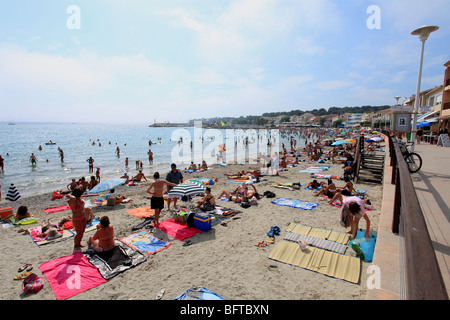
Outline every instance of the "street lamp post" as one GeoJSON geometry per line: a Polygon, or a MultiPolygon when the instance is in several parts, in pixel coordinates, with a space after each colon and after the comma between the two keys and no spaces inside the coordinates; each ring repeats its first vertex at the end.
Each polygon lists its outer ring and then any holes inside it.
{"type": "MultiPolygon", "coordinates": [[[[417,116],[419,111],[420,89],[422,73],[423,62],[424,48],[426,39],[427,40],[430,33],[438,30],[440,28],[436,26],[431,26],[425,25],[411,32],[412,35],[418,35],[420,40],[422,43],[421,55],[419,69],[418,77],[416,94],[415,101],[415,106],[413,116],[414,114],[413,121],[413,126],[411,134],[411,141],[416,141],[417,123],[417,116]]],[[[414,143],[409,151],[414,152],[414,143]]]]}

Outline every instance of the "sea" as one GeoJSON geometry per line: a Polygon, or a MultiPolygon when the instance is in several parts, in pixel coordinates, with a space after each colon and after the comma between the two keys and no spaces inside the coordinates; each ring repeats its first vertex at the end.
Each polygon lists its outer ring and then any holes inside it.
{"type": "MultiPolygon", "coordinates": [[[[120,178],[126,171],[130,177],[136,175],[140,166],[135,165],[137,161],[142,162],[142,169],[147,179],[152,177],[157,170],[163,178],[170,169],[170,164],[175,163],[182,172],[188,167],[191,161],[200,164],[206,150],[210,150],[207,163],[209,167],[224,161],[217,151],[220,143],[227,143],[229,137],[236,136],[236,150],[244,144],[244,138],[248,137],[249,146],[262,140],[258,130],[252,131],[225,129],[212,131],[204,128],[184,127],[151,127],[145,124],[60,123],[14,123],[2,122],[0,126],[0,156],[4,158],[4,171],[0,173],[0,183],[3,200],[12,183],[23,197],[52,192],[56,190],[66,189],[72,179],[79,180],[82,176],[88,181],[99,167],[101,179],[120,178]],[[91,156],[94,160],[94,173],[90,173],[87,160],[91,156]],[[148,150],[153,151],[153,164],[149,163],[148,150]],[[33,152],[37,159],[36,165],[32,165],[30,159],[33,152]],[[64,162],[60,158],[59,147],[64,152],[64,162]],[[190,141],[194,142],[192,150],[190,146],[190,141]],[[45,144],[52,140],[53,144],[45,144]],[[125,165],[128,157],[128,166],[125,165]],[[215,133],[220,132],[219,136],[215,133]]],[[[282,136],[272,142],[278,146],[282,143],[289,145],[289,136],[282,136]]],[[[304,138],[296,137],[298,145],[304,145],[304,138]]],[[[269,138],[275,135],[274,131],[268,134],[269,138]]],[[[246,160],[234,158],[237,162],[246,160]]]]}

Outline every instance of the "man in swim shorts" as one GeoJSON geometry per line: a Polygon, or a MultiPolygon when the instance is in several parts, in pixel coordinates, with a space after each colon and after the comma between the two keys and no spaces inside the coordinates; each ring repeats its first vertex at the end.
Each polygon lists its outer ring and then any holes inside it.
{"type": "Polygon", "coordinates": [[[155,211],[154,225],[157,226],[159,225],[159,216],[161,211],[164,207],[164,199],[163,195],[164,191],[164,186],[167,186],[167,190],[169,186],[176,186],[177,184],[169,182],[166,180],[160,180],[159,172],[155,172],[153,176],[155,180],[150,186],[146,192],[152,195],[151,202],[151,209],[154,209],[155,211]],[[153,192],[150,190],[153,189],[153,192]]]}

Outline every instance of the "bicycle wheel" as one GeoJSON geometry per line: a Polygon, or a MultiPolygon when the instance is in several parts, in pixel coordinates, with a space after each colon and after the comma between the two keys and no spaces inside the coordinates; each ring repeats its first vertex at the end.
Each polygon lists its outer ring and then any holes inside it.
{"type": "Polygon", "coordinates": [[[405,160],[408,166],[408,168],[411,173],[415,173],[417,172],[421,169],[422,165],[422,159],[419,154],[413,153],[409,153],[405,158],[405,160]]]}

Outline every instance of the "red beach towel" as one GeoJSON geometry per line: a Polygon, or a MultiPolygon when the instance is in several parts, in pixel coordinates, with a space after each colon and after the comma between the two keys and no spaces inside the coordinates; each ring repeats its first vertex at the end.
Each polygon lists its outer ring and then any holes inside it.
{"type": "Polygon", "coordinates": [[[176,239],[182,241],[193,236],[198,233],[201,233],[202,231],[196,228],[192,227],[188,228],[186,224],[177,222],[173,219],[167,219],[167,220],[160,222],[159,226],[157,228],[162,231],[166,233],[176,239]]]}
{"type": "Polygon", "coordinates": [[[52,207],[44,209],[41,210],[45,212],[45,213],[50,214],[57,212],[68,210],[70,210],[70,207],[67,205],[61,205],[63,206],[52,207]]]}
{"type": "Polygon", "coordinates": [[[46,278],[55,295],[58,300],[64,300],[97,286],[107,281],[100,274],[97,268],[91,264],[85,256],[80,252],[75,252],[73,255],[65,256],[46,262],[42,263],[39,267],[46,278]]]}

